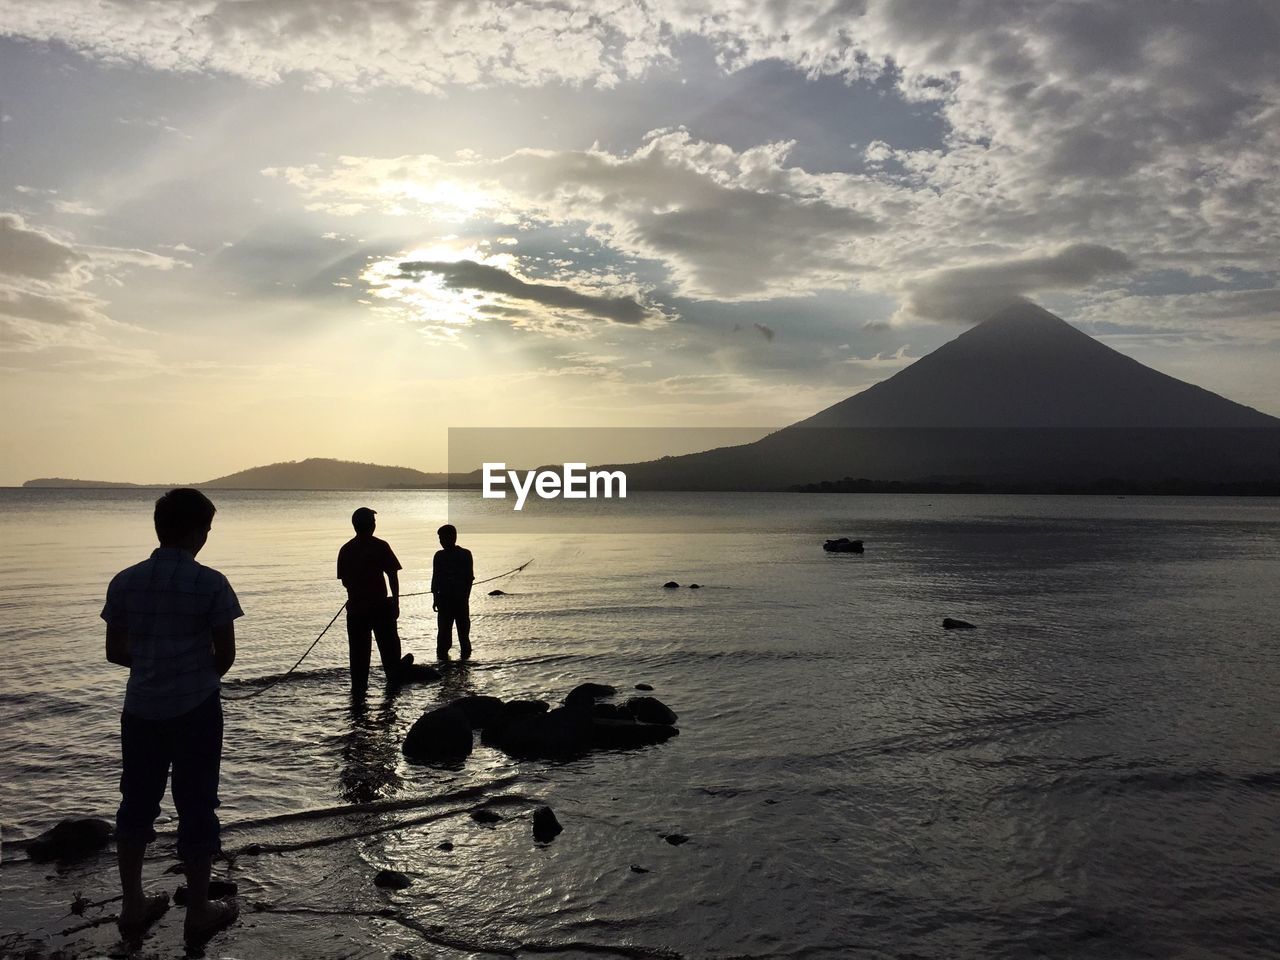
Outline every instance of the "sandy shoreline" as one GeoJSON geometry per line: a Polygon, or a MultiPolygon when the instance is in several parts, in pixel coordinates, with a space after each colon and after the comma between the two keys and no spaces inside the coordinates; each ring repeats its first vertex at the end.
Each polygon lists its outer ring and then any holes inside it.
{"type": "MultiPolygon", "coordinates": [[[[630,943],[623,935],[564,940],[526,939],[500,896],[468,904],[455,895],[464,889],[499,890],[511,886],[512,874],[548,866],[555,849],[532,838],[531,814],[544,800],[510,791],[506,782],[438,797],[338,807],[224,826],[224,859],[215,865],[214,877],[236,882],[242,915],[236,924],[210,941],[204,956],[253,960],[283,957],[435,957],[518,956],[677,958],[681,954],[663,947],[630,943]],[[372,879],[384,867],[408,874],[414,885],[403,891],[377,888],[372,879]],[[485,824],[472,818],[479,811],[501,818],[485,824]]],[[[70,865],[36,864],[9,851],[0,873],[0,956],[46,960],[128,956],[142,959],[185,955],[182,938],[183,909],[175,906],[154,926],[137,952],[123,946],[114,923],[118,890],[112,847],[70,865]],[[81,897],[87,904],[77,916],[74,903],[81,897]]],[[[184,878],[168,871],[176,864],[173,834],[162,834],[150,849],[144,876],[148,891],[174,893],[184,878]]]]}

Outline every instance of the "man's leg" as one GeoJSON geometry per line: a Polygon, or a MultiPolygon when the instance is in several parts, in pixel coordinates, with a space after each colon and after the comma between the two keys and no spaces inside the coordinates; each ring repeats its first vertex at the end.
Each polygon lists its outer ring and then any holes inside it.
{"type": "Polygon", "coordinates": [[[373,628],[386,681],[389,685],[400,681],[401,641],[398,635],[397,622],[388,604],[387,608],[376,620],[373,628]]]}
{"type": "Polygon", "coordinates": [[[367,688],[369,670],[371,655],[371,637],[372,627],[371,618],[362,611],[353,612],[348,609],[347,618],[347,626],[352,693],[363,694],[367,688]]]}
{"type": "Polygon", "coordinates": [[[437,646],[437,658],[446,659],[452,644],[452,635],[453,615],[447,603],[437,598],[437,623],[438,627],[437,646]]]}
{"type": "MultiPolygon", "coordinates": [[[[167,781],[170,760],[163,737],[156,736],[156,723],[122,712],[121,719],[122,772],[120,786],[122,798],[116,817],[116,837],[118,868],[123,896],[119,924],[123,932],[142,932],[158,906],[160,898],[147,899],[142,887],[142,869],[147,844],[155,837],[154,826],[167,781]]],[[[162,901],[167,905],[167,895],[162,901]]]]}
{"type": "Polygon", "coordinates": [[[220,851],[220,824],[215,811],[220,804],[218,793],[223,732],[223,721],[220,694],[215,693],[202,704],[174,722],[177,744],[174,755],[172,793],[178,816],[178,854],[184,865],[187,881],[187,915],[184,927],[188,939],[196,939],[225,925],[231,918],[225,905],[211,903],[208,896],[212,859],[220,851]]]}
{"type": "Polygon", "coordinates": [[[471,656],[471,647],[469,634],[470,628],[469,603],[469,597],[462,597],[454,609],[457,627],[460,655],[464,660],[471,656]]]}

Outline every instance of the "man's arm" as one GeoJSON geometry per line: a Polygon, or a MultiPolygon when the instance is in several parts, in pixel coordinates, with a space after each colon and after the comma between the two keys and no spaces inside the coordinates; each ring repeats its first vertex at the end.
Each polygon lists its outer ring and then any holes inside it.
{"type": "Polygon", "coordinates": [[[399,615],[399,595],[400,591],[398,573],[395,570],[387,571],[387,577],[390,588],[392,608],[397,619],[399,615]]]}
{"type": "Polygon", "coordinates": [[[131,667],[132,661],[129,648],[129,640],[127,631],[124,627],[108,624],[106,630],[106,659],[110,663],[125,667],[131,667]]]}
{"type": "Polygon", "coordinates": [[[212,645],[216,667],[220,676],[224,676],[234,663],[236,654],[234,623],[229,621],[227,624],[212,629],[212,645]]]}

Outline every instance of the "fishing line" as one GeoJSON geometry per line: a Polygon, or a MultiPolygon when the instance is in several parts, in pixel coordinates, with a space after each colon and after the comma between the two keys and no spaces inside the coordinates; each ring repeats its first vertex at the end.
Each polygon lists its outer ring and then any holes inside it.
{"type": "MultiPolygon", "coordinates": [[[[264,693],[283,681],[297,669],[331,628],[348,605],[344,601],[332,618],[292,667],[283,674],[257,689],[239,696],[233,696],[224,692],[222,699],[227,700],[238,701],[250,699],[264,693]]],[[[473,582],[472,586],[476,586],[520,573],[534,561],[531,559],[513,569],[497,575],[473,582]]],[[[396,599],[429,595],[431,590],[413,593],[401,594],[396,599]]]]}

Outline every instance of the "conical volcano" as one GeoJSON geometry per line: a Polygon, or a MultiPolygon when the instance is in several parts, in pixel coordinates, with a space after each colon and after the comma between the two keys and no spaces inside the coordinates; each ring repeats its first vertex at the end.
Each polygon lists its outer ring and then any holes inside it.
{"type": "Polygon", "coordinates": [[[1090,337],[1049,312],[1023,299],[989,318],[893,376],[797,424],[806,427],[882,428],[889,427],[1021,428],[1184,428],[1280,427],[1280,420],[1145,366],[1090,337]]]}
{"type": "Polygon", "coordinates": [[[775,489],[862,477],[876,483],[979,483],[1002,489],[1063,489],[1114,481],[1176,490],[1180,484],[1280,482],[1280,420],[1151,369],[1101,343],[1030,302],[1018,301],[886,380],[755,443],[627,467],[636,488],[695,489],[775,489]]]}

